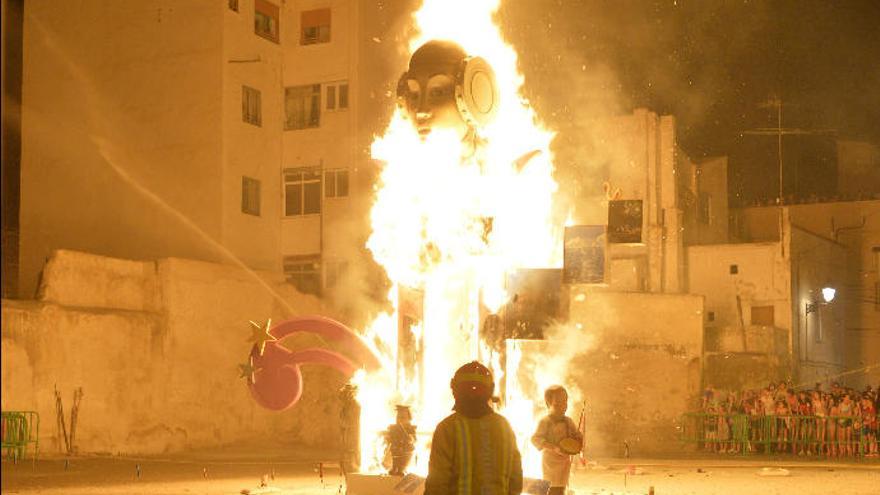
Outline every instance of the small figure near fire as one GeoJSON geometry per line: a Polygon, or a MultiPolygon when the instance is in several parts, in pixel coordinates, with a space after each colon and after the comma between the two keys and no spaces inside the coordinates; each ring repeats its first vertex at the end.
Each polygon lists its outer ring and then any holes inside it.
{"type": "Polygon", "coordinates": [[[409,406],[399,405],[395,407],[397,411],[396,422],[389,427],[385,434],[388,453],[391,459],[391,467],[389,471],[389,475],[400,476],[404,475],[413,455],[415,449],[416,435],[416,427],[412,423],[412,415],[409,406]]]}
{"type": "Polygon", "coordinates": [[[532,444],[542,452],[542,466],[543,478],[551,483],[549,495],[564,495],[568,485],[572,461],[571,457],[581,451],[583,441],[583,437],[572,419],[565,415],[568,405],[568,392],[561,386],[555,385],[546,389],[544,394],[549,414],[541,419],[532,438],[532,444]]]}
{"type": "Polygon", "coordinates": [[[517,447],[515,434],[506,419],[493,411],[489,403],[494,389],[494,381],[490,370],[478,362],[474,361],[459,368],[450,383],[455,401],[454,413],[442,421],[435,430],[432,442],[427,480],[424,495],[476,494],[489,495],[519,495],[523,487],[523,479],[520,453],[517,447]]]}

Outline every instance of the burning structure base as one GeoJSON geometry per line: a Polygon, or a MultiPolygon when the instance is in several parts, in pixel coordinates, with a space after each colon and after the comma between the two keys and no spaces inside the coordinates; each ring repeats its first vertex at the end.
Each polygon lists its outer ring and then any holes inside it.
{"type": "MultiPolygon", "coordinates": [[[[346,475],[346,495],[423,495],[425,487],[425,478],[410,473],[404,476],[396,476],[384,474],[351,473],[346,475]]],[[[550,485],[546,480],[524,478],[522,493],[532,495],[546,495],[549,491],[550,485]]]]}
{"type": "Polygon", "coordinates": [[[419,476],[412,474],[408,474],[404,476],[397,476],[385,474],[350,473],[345,476],[346,486],[346,495],[422,495],[424,492],[424,485],[425,479],[419,476]]]}

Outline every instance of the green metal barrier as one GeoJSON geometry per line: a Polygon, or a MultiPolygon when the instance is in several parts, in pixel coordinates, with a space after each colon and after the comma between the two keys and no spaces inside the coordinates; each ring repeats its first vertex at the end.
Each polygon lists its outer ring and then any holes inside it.
{"type": "Polygon", "coordinates": [[[871,429],[865,428],[860,417],[830,417],[787,415],[761,415],[698,413],[687,413],[681,416],[680,441],[687,443],[695,443],[698,447],[710,452],[731,453],[743,455],[755,453],[785,453],[797,455],[836,456],[862,456],[877,451],[878,432],[875,427],[871,429]]]}
{"type": "Polygon", "coordinates": [[[39,427],[40,421],[38,413],[33,411],[2,411],[2,443],[0,447],[4,452],[7,458],[11,458],[15,461],[24,458],[29,444],[33,444],[34,448],[33,453],[34,460],[36,460],[39,444],[39,427]]]}

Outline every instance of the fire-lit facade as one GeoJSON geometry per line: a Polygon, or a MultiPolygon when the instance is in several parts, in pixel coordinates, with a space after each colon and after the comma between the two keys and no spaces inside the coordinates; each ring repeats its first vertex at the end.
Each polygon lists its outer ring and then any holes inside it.
{"type": "MultiPolygon", "coordinates": [[[[473,273],[436,279],[394,264],[407,257],[391,250],[406,243],[384,228],[415,209],[382,198],[383,188],[408,190],[381,172],[401,170],[418,180],[418,166],[395,168],[395,142],[381,133],[394,125],[394,85],[406,62],[406,40],[386,40],[372,23],[382,17],[361,3],[338,0],[231,0],[190,6],[156,0],[138,3],[139,15],[110,1],[79,8],[29,0],[26,5],[25,70],[22,172],[22,294],[33,295],[45,257],[60,247],[132,260],[176,257],[225,262],[231,259],[283,277],[301,293],[324,297],[297,299],[296,310],[323,311],[361,323],[369,319],[351,301],[367,294],[399,312],[374,319],[370,337],[387,345],[394,370],[408,369],[379,385],[401,388],[400,381],[421,381],[422,390],[371,395],[385,427],[395,401],[419,401],[439,388],[446,393],[450,370],[471,357],[493,361],[505,412],[525,439],[541,406],[541,388],[560,381],[571,387],[573,403],[592,418],[588,430],[594,452],[618,454],[623,445],[648,453],[673,446],[677,417],[690,409],[702,385],[758,385],[769,379],[825,379],[854,364],[876,362],[876,310],[842,290],[833,306],[819,304],[815,291],[829,281],[864,293],[877,285],[877,239],[846,230],[861,218],[876,219],[876,200],[819,216],[820,205],[736,212],[743,220],[729,233],[726,157],[692,161],[677,144],[675,118],[643,109],[596,124],[590,135],[604,160],[589,170],[605,187],[568,200],[569,216],[528,216],[548,212],[555,183],[548,162],[518,185],[547,187],[539,192],[523,187],[485,208],[508,206],[516,215],[484,214],[483,237],[509,229],[511,243],[461,249],[479,262],[496,261],[523,246],[516,234],[547,224],[534,238],[544,245],[505,263],[490,285],[473,273]],[[594,235],[590,270],[569,274],[565,225],[594,235]],[[441,333],[450,327],[468,335],[438,368],[425,359],[425,331],[441,333]],[[446,285],[456,301],[447,306],[431,300],[446,285]],[[740,374],[736,364],[770,371],[761,375],[740,374]],[[480,347],[488,333],[501,342],[496,350],[480,347]],[[436,316],[464,308],[458,321],[436,316]],[[501,297],[484,289],[503,285],[501,297]],[[82,37],[85,23],[94,31],[82,37]]],[[[175,332],[196,324],[195,312],[211,312],[212,298],[180,297],[197,310],[158,296],[160,286],[200,295],[216,271],[172,262],[172,276],[147,264],[122,264],[135,295],[118,305],[110,281],[83,307],[173,314],[175,332]]],[[[301,405],[304,419],[327,415],[325,405],[336,402],[336,389],[313,392],[301,405]]],[[[116,262],[64,253],[55,265],[99,270],[116,262]]],[[[422,441],[449,404],[446,394],[416,413],[434,408],[432,417],[420,416],[422,441]]],[[[242,407],[234,410],[235,433],[250,432],[246,418],[258,416],[269,429],[280,423],[242,407]]],[[[498,185],[528,168],[496,177],[472,197],[490,197],[498,185]]],[[[259,289],[235,279],[221,301],[259,289]]],[[[335,441],[327,428],[298,438],[316,444],[335,441]]],[[[244,321],[246,308],[238,306],[210,322],[244,321]]],[[[94,444],[112,451],[128,423],[94,444]]],[[[175,449],[192,446],[176,437],[150,447],[175,449]]],[[[72,281],[63,296],[43,301],[63,305],[75,299],[72,281]]],[[[141,338],[138,349],[152,347],[158,361],[163,346],[141,338]]],[[[174,376],[183,389],[199,393],[182,372],[174,376]]],[[[537,124],[530,132],[549,143],[551,135],[537,124]]],[[[270,302],[260,301],[259,311],[278,311],[270,302]]],[[[184,433],[199,426],[194,419],[179,427],[184,433]]],[[[204,446],[213,441],[204,434],[191,436],[204,446]]],[[[140,328],[167,325],[151,319],[140,328]]],[[[534,469],[535,452],[523,452],[534,469]]],[[[60,269],[48,278],[67,280],[60,269]]],[[[463,179],[458,199],[468,196],[463,179]]],[[[234,353],[212,348],[215,357],[234,353]]],[[[46,369],[63,371],[60,360],[46,369]]],[[[364,437],[367,452],[376,438],[364,437]]]]}
{"type": "Polygon", "coordinates": [[[32,110],[23,119],[20,297],[32,297],[37,287],[37,275],[52,249],[67,248],[132,259],[172,256],[227,262],[234,258],[256,269],[282,270],[301,291],[318,295],[344,272],[351,253],[340,247],[364,242],[349,214],[354,198],[367,196],[370,187],[357,177],[358,165],[367,155],[356,140],[369,133],[359,116],[358,63],[367,48],[361,40],[359,4],[340,1],[273,2],[266,0],[239,0],[180,6],[161,1],[137,3],[136,7],[91,2],[76,8],[48,2],[29,2],[25,17],[24,105],[32,110]],[[63,210],[44,208],[46,196],[68,205],[63,210]],[[77,37],[82,25],[95,22],[91,37],[77,37]],[[49,135],[55,137],[55,146],[45,146],[49,135]]]}

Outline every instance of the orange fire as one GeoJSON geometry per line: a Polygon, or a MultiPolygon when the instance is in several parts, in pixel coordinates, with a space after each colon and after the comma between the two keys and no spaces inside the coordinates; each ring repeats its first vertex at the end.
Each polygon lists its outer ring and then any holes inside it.
{"type": "MultiPolygon", "coordinates": [[[[383,266],[394,287],[389,296],[395,313],[382,315],[367,328],[366,335],[377,342],[387,362],[382,372],[356,376],[362,410],[361,424],[362,471],[380,471],[383,452],[381,432],[394,422],[394,404],[410,404],[420,432],[424,432],[410,471],[424,474],[427,470],[427,443],[435,425],[451,412],[452,400],[448,382],[457,368],[473,358],[492,365],[500,384],[502,363],[489,347],[479,341],[480,314],[495,313],[508,299],[505,284],[506,275],[521,267],[561,267],[562,218],[553,217],[553,199],[557,188],[549,146],[554,134],[543,127],[520,91],[524,77],[517,72],[517,54],[503,39],[492,19],[499,1],[427,0],[413,17],[420,33],[409,43],[411,52],[430,39],[451,40],[462,46],[468,54],[483,57],[494,69],[501,102],[495,120],[480,131],[486,143],[478,158],[463,159],[462,143],[454,132],[436,129],[423,139],[402,111],[396,111],[384,134],[373,142],[372,156],[383,163],[371,216],[372,233],[367,244],[377,262],[383,266]],[[413,341],[421,343],[423,373],[417,378],[402,379],[397,371],[398,291],[401,287],[416,288],[424,295],[422,322],[412,327],[413,341]],[[491,230],[485,229],[485,218],[492,218],[491,230]],[[532,156],[522,165],[515,162],[526,155],[532,156]]],[[[533,390],[526,396],[515,378],[507,381],[504,410],[520,439],[526,475],[540,477],[540,460],[527,441],[535,425],[535,411],[544,405],[542,397],[535,404],[533,390]]],[[[514,348],[508,358],[517,361],[518,355],[514,348]]]]}

